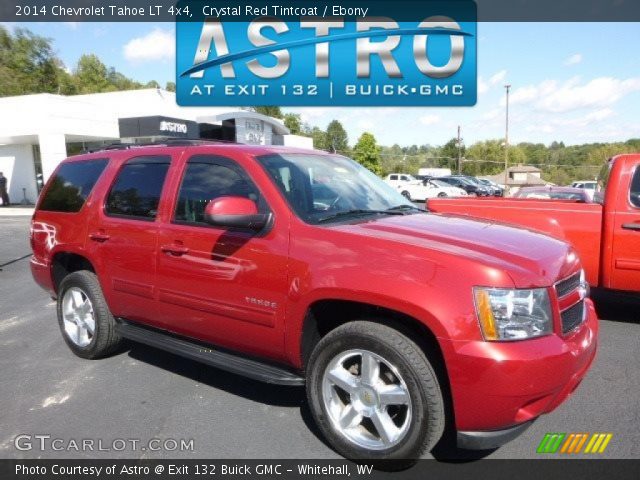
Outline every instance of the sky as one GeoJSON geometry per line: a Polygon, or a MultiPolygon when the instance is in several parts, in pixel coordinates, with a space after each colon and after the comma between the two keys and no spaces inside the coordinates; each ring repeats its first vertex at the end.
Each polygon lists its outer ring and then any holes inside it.
{"type": "MultiPolygon", "coordinates": [[[[640,56],[636,53],[640,40],[640,23],[478,23],[478,104],[474,107],[444,108],[351,108],[335,107],[283,108],[285,112],[299,113],[306,123],[323,128],[333,119],[339,119],[345,127],[352,145],[364,131],[373,133],[381,145],[441,145],[456,135],[457,125],[461,126],[463,138],[467,146],[479,140],[505,138],[505,84],[512,84],[510,107],[510,143],[563,141],[567,144],[617,141],[640,137],[640,56]]],[[[36,33],[52,39],[55,52],[71,69],[82,54],[95,53],[109,66],[138,81],[156,80],[162,85],[175,79],[175,40],[174,25],[169,23],[51,23],[9,24],[10,29],[23,25],[36,33]]]]}

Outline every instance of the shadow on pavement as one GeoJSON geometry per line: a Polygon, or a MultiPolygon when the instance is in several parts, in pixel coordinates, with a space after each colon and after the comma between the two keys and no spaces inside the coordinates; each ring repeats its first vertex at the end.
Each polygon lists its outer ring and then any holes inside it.
{"type": "Polygon", "coordinates": [[[628,293],[624,293],[602,289],[592,289],[591,296],[595,304],[599,318],[613,321],[631,323],[640,323],[640,295],[628,293]]]}
{"type": "Polygon", "coordinates": [[[257,381],[231,373],[145,345],[129,342],[128,355],[134,359],[155,366],[220,390],[258,402],[274,406],[289,407],[299,407],[306,402],[304,388],[273,385],[257,381]]]}
{"type": "Polygon", "coordinates": [[[177,374],[213,388],[257,402],[280,407],[298,407],[303,421],[312,434],[330,448],[318,429],[313,418],[306,401],[306,395],[304,387],[293,387],[269,384],[257,381],[188,359],[145,345],[132,342],[128,342],[125,350],[131,358],[177,374]]]}

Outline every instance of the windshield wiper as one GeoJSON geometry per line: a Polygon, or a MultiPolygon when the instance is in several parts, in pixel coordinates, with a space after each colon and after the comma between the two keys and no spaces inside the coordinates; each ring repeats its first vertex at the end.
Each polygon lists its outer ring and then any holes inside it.
{"type": "Polygon", "coordinates": [[[364,215],[378,214],[391,215],[405,215],[402,211],[393,209],[389,210],[379,210],[357,209],[353,209],[351,210],[342,211],[319,219],[318,218],[317,223],[323,223],[327,221],[347,216],[364,215]]]}
{"type": "Polygon", "coordinates": [[[392,207],[386,210],[386,212],[393,212],[395,211],[400,212],[409,210],[413,210],[422,212],[426,212],[425,210],[418,207],[404,204],[392,207]]]}

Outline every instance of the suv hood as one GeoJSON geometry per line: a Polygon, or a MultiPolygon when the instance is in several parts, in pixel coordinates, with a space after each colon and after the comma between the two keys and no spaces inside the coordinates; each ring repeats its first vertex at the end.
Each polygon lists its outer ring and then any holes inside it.
{"type": "Polygon", "coordinates": [[[435,214],[414,214],[405,216],[381,217],[356,223],[335,225],[336,229],[358,235],[377,238],[384,240],[412,245],[467,258],[472,261],[497,268],[507,272],[518,288],[549,286],[577,269],[579,261],[568,244],[539,233],[492,222],[456,216],[435,214]]]}

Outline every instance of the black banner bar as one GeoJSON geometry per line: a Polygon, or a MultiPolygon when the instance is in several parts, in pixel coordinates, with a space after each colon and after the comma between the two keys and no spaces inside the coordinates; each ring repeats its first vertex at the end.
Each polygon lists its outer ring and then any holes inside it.
{"type": "Polygon", "coordinates": [[[541,460],[484,460],[462,463],[447,463],[434,460],[420,460],[410,468],[393,463],[379,462],[375,464],[365,462],[358,464],[344,460],[132,460],[0,460],[0,476],[3,480],[70,479],[86,478],[116,480],[138,478],[163,480],[176,479],[202,479],[206,478],[299,480],[324,478],[328,479],[385,480],[390,478],[401,480],[451,479],[462,480],[490,479],[495,480],[529,480],[576,479],[585,480],[609,478],[620,480],[635,480],[640,477],[640,460],[575,459],[541,460]]]}
{"type": "MultiPolygon", "coordinates": [[[[251,0],[243,2],[228,0],[152,0],[3,0],[0,4],[0,22],[60,22],[81,21],[104,22],[154,22],[195,21],[203,15],[202,6],[214,7],[224,21],[246,21],[255,18],[257,12],[266,7],[269,14],[287,20],[295,21],[310,14],[321,16],[337,15],[350,19],[362,16],[362,12],[366,10],[365,18],[375,16],[389,16],[398,21],[417,21],[416,15],[424,9],[424,3],[453,3],[467,0],[400,0],[392,2],[385,0],[285,0],[278,2],[267,0],[251,0]],[[290,7],[299,9],[294,14],[277,15],[273,8],[285,9],[290,7]],[[185,14],[185,7],[189,7],[189,14],[185,14]]],[[[640,2],[636,0],[476,0],[478,8],[478,22],[542,22],[629,22],[640,21],[640,2]]]]}

